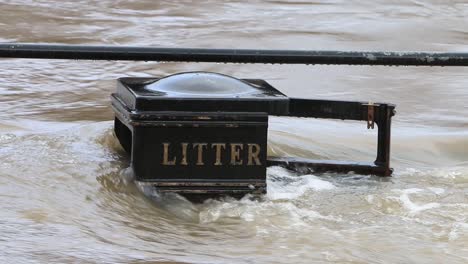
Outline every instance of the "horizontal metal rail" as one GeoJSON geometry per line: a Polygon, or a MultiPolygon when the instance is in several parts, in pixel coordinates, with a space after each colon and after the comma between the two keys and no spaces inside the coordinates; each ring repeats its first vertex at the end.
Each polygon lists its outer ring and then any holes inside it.
{"type": "Polygon", "coordinates": [[[115,46],[68,45],[46,44],[0,43],[0,58],[19,58],[52,59],[95,60],[155,61],[188,62],[248,63],[281,64],[319,64],[342,65],[377,65],[400,66],[468,66],[468,53],[443,53],[421,52],[359,52],[325,51],[285,50],[225,49],[166,48],[150,47],[115,46]]]}

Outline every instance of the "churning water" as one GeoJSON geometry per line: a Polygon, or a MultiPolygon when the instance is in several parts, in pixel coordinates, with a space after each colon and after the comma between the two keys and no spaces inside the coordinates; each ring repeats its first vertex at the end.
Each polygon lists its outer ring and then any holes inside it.
{"type": "MultiPolygon", "coordinates": [[[[468,263],[468,68],[445,68],[220,64],[17,60],[3,58],[0,62],[0,263],[69,263],[129,263],[309,263],[313,262],[394,263],[468,263]],[[393,127],[392,165],[395,169],[392,179],[349,174],[301,175],[276,167],[268,168],[268,194],[259,199],[211,200],[201,204],[192,204],[176,196],[144,195],[132,181],[128,159],[113,136],[109,96],[118,77],[166,75],[184,71],[212,71],[243,78],[263,78],[288,95],[315,98],[390,102],[398,105],[393,127]]],[[[80,44],[144,45],[173,47],[347,50],[444,51],[468,51],[468,2],[461,0],[388,0],[252,1],[166,1],[90,0],[68,1],[36,0],[0,0],[0,42],[36,42],[80,44]]],[[[270,118],[269,154],[331,159],[369,161],[375,157],[375,131],[367,131],[365,123],[321,121],[313,119],[270,118]]]]}

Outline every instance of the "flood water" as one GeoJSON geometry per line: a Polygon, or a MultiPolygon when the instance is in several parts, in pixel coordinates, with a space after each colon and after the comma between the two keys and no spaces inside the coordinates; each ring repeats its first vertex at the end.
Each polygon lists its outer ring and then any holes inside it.
{"type": "MultiPolygon", "coordinates": [[[[127,62],[0,59],[0,263],[318,263],[468,263],[468,68],[351,66],[259,65],[191,63],[127,62]],[[246,198],[239,201],[227,198],[194,205],[175,196],[155,200],[143,194],[133,182],[128,160],[113,134],[113,113],[110,107],[110,94],[115,88],[115,78],[133,76],[160,76],[184,71],[212,71],[243,78],[263,78],[289,96],[396,103],[397,111],[393,125],[392,159],[393,177],[383,178],[349,174],[301,175],[276,167],[268,168],[268,194],[258,200],[246,198]]],[[[0,0],[0,42],[131,45],[175,47],[401,51],[439,51],[468,52],[468,1],[459,0],[345,0],[289,1],[166,1],[90,0],[68,1],[36,0],[0,0]]],[[[367,130],[365,122],[337,122],[323,120],[275,117],[270,119],[269,136],[269,155],[327,159],[370,161],[375,159],[376,131],[367,130]]]]}

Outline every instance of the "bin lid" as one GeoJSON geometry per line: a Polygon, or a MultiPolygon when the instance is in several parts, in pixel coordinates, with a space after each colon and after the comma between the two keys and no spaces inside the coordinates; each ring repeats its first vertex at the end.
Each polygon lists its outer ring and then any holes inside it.
{"type": "Polygon", "coordinates": [[[255,79],[239,79],[222,74],[210,72],[188,72],[184,73],[180,73],[161,78],[122,78],[118,80],[117,96],[125,103],[127,108],[134,111],[160,111],[217,112],[265,112],[274,115],[284,115],[288,113],[289,102],[289,98],[274,88],[263,80],[255,79]]]}

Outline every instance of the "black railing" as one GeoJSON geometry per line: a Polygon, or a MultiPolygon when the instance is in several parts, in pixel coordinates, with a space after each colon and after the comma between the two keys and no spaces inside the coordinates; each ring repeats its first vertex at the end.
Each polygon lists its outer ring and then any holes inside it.
{"type": "Polygon", "coordinates": [[[240,63],[296,64],[319,64],[342,65],[381,65],[404,66],[468,66],[468,53],[443,53],[421,52],[354,52],[332,51],[280,50],[229,49],[210,49],[176,48],[117,46],[66,45],[45,44],[2,43],[0,47],[0,58],[70,59],[79,60],[116,60],[141,61],[201,62],[240,63]]]}

